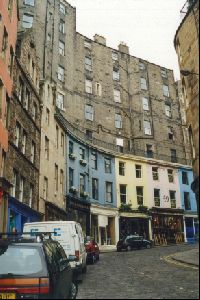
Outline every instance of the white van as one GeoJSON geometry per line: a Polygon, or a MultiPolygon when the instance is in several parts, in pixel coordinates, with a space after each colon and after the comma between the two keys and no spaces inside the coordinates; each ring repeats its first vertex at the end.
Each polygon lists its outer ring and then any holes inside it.
{"type": "Polygon", "coordinates": [[[84,241],[84,237],[81,226],[80,224],[72,221],[60,221],[50,222],[46,222],[30,223],[26,223],[24,226],[23,233],[46,232],[51,232],[52,239],[53,239],[59,242],[65,250],[67,257],[72,256],[77,256],[77,262],[70,263],[73,270],[78,274],[86,273],[87,269],[86,260],[86,255],[87,257],[84,241]]]}

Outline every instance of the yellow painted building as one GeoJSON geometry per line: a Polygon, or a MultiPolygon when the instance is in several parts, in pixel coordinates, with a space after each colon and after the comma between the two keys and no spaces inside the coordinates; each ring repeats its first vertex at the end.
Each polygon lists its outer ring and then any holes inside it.
{"type": "Polygon", "coordinates": [[[147,238],[151,238],[151,218],[148,213],[147,208],[150,208],[151,203],[148,203],[148,191],[147,164],[144,159],[138,157],[128,156],[121,155],[123,156],[116,156],[116,174],[117,196],[117,204],[119,209],[120,217],[119,223],[120,231],[120,236],[137,233],[137,234],[142,235],[147,238]]]}

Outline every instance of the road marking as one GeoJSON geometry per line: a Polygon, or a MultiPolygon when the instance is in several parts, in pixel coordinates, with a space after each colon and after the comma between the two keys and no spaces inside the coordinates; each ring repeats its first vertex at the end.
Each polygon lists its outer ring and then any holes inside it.
{"type": "Polygon", "coordinates": [[[161,258],[161,260],[163,260],[168,263],[174,264],[174,265],[186,268],[189,268],[195,270],[199,270],[199,268],[195,266],[190,265],[186,263],[180,262],[173,259],[172,256],[175,256],[173,255],[175,254],[171,255],[161,258]]]}

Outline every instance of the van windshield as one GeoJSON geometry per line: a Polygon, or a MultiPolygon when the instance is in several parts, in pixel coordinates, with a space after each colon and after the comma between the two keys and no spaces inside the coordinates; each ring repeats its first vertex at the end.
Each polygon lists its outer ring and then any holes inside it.
{"type": "Polygon", "coordinates": [[[36,276],[40,274],[43,270],[42,259],[39,252],[39,249],[23,246],[17,246],[11,245],[13,246],[8,246],[8,248],[3,251],[0,246],[0,276],[9,274],[10,275],[32,275],[36,276]]]}

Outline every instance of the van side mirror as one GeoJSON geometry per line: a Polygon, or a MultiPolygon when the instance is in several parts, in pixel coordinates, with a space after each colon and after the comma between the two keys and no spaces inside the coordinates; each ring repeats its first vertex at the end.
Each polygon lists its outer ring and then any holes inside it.
{"type": "Polygon", "coordinates": [[[68,260],[70,262],[78,262],[79,261],[77,257],[73,255],[69,255],[68,260]]]}

